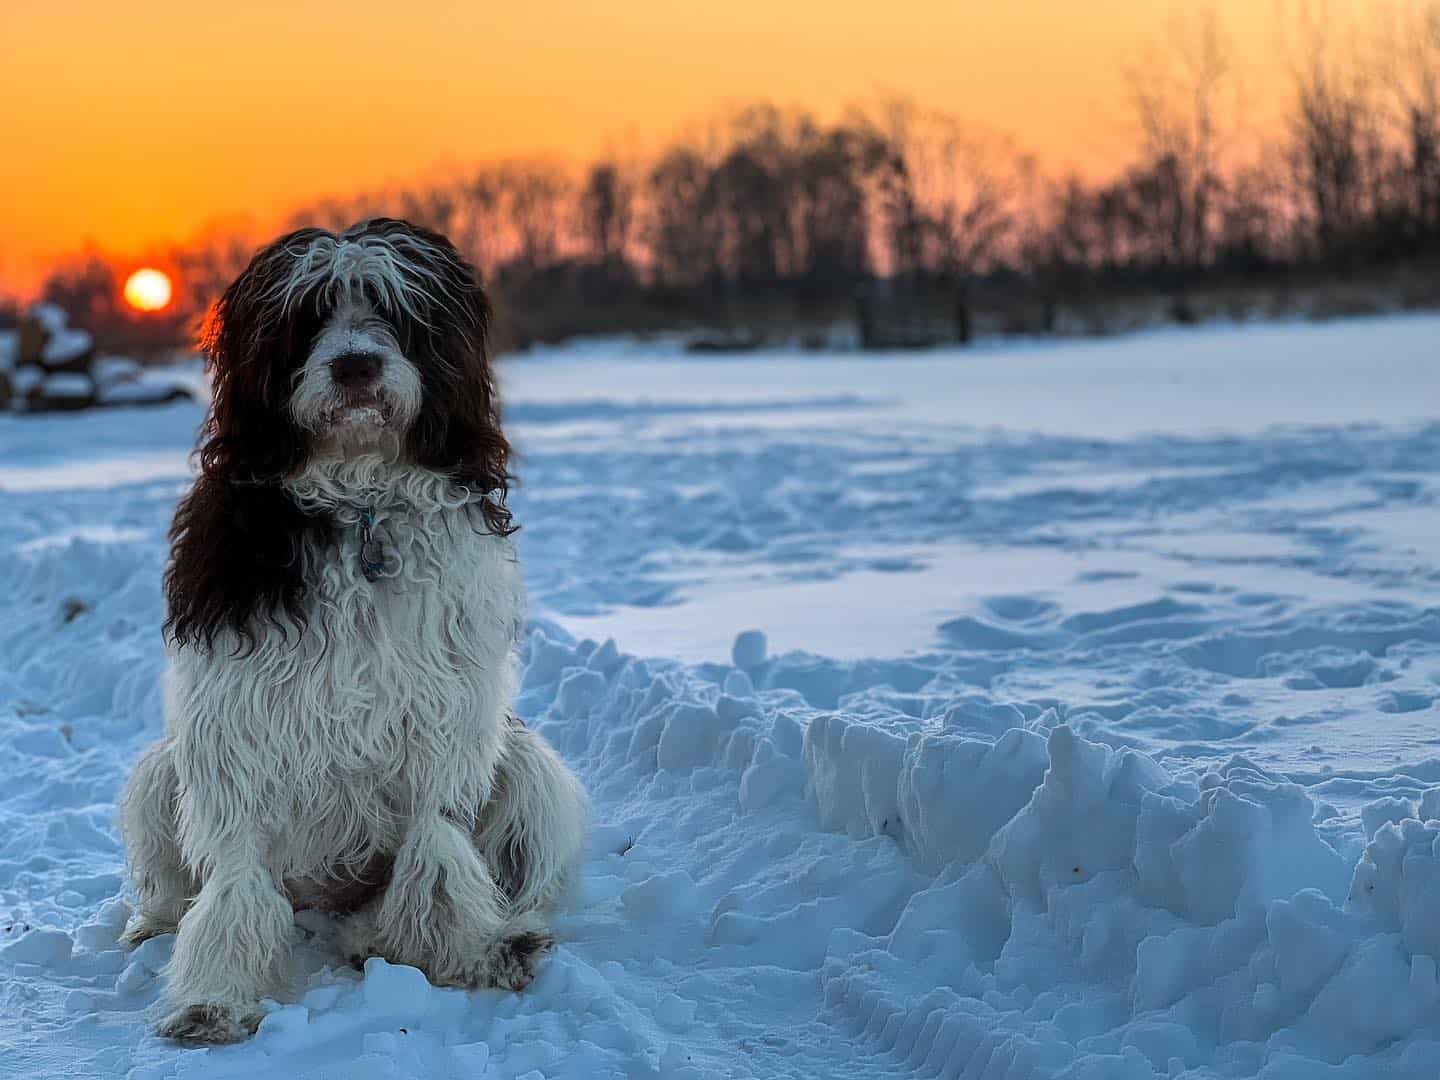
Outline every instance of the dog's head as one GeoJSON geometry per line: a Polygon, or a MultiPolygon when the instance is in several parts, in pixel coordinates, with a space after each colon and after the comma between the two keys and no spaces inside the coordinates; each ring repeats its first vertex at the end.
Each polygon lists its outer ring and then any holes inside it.
{"type": "Polygon", "coordinates": [[[294,614],[300,589],[299,539],[327,525],[306,517],[284,496],[283,485],[315,458],[379,454],[444,475],[473,493],[490,532],[513,532],[506,496],[510,447],[503,433],[487,342],[490,307],[473,269],[445,237],[400,220],[376,218],[337,234],[313,227],[294,231],[259,251],[214,307],[202,341],[212,381],[212,404],[202,434],[198,483],[177,511],[169,586],[171,635],[179,642],[211,639],[221,626],[242,631],[251,615],[280,603],[294,614]]]}
{"type": "Polygon", "coordinates": [[[444,237],[400,220],[379,218],[363,222],[338,235],[311,227],[285,235],[260,251],[215,306],[203,341],[214,384],[214,399],[201,463],[206,472],[216,467],[234,478],[270,482],[292,474],[310,454],[367,452],[386,447],[413,464],[433,469],[486,493],[506,486],[509,447],[500,429],[497,399],[487,346],[490,306],[472,268],[444,237]]]}

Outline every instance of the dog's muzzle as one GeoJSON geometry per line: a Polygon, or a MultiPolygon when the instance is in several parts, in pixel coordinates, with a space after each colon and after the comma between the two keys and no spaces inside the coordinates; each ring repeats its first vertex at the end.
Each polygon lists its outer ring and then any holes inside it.
{"type": "Polygon", "coordinates": [[[422,388],[418,370],[401,351],[392,332],[380,324],[367,304],[345,306],[334,314],[315,341],[301,372],[291,399],[291,412],[303,428],[321,434],[338,429],[352,433],[372,432],[385,427],[405,430],[420,409],[422,388]]]}
{"type": "Polygon", "coordinates": [[[370,352],[349,352],[333,358],[329,364],[331,380],[346,393],[372,393],[383,369],[383,358],[370,352]]]}
{"type": "Polygon", "coordinates": [[[382,378],[385,361],[383,357],[371,352],[346,352],[329,361],[329,376],[338,400],[330,418],[332,423],[348,414],[373,412],[376,416],[369,418],[383,423],[389,419],[387,396],[383,391],[382,378]]]}

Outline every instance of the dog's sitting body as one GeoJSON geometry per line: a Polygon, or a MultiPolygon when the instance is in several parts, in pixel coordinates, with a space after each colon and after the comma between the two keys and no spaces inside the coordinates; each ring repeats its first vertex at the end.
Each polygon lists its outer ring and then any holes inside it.
{"type": "Polygon", "coordinates": [[[293,907],[319,907],[342,914],[341,950],[352,963],[372,955],[419,967],[438,985],[524,987],[550,937],[541,916],[564,889],[582,843],[587,802],[580,785],[543,741],[511,717],[512,652],[524,615],[524,597],[504,497],[506,453],[484,343],[487,308],[470,270],[442,237],[384,219],[336,236],[310,229],[282,239],[260,254],[222,300],[208,342],[216,390],[197,484],[177,512],[167,590],[172,652],[165,738],[141,756],[122,802],[122,823],[140,904],[125,935],[133,942],[178,929],[160,1032],[188,1042],[222,1042],[244,1037],[259,1022],[261,998],[283,994],[293,907]]]}

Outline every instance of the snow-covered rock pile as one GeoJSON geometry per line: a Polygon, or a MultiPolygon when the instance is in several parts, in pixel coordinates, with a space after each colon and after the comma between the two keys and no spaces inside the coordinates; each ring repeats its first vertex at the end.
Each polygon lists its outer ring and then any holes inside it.
{"type": "Polygon", "coordinates": [[[70,326],[67,313],[57,305],[48,302],[33,305],[21,319],[17,332],[0,334],[0,411],[11,409],[28,412],[76,411],[102,405],[148,405],[188,399],[193,395],[187,382],[163,372],[146,372],[131,358],[97,353],[95,340],[88,331],[70,326]]]}
{"type": "Polygon", "coordinates": [[[66,312],[54,303],[37,303],[27,311],[19,324],[17,353],[10,382],[15,404],[36,411],[81,409],[91,406],[96,398],[96,384],[89,371],[95,354],[94,340],[86,330],[69,327],[66,312]]]}

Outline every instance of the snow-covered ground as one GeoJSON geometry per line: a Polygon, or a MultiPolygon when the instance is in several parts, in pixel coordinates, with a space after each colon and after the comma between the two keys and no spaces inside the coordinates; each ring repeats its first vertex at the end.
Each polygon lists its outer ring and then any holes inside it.
{"type": "Polygon", "coordinates": [[[560,747],[592,789],[596,811],[583,887],[558,922],[564,940],[527,993],[435,991],[413,970],[372,961],[363,976],[338,966],[322,945],[332,926],[300,916],[293,989],[247,1045],[182,1052],[149,1033],[167,936],[126,954],[114,942],[127,910],[112,804],[131,760],[160,727],[159,570],[199,411],[193,407],[0,421],[0,1075],[18,1077],[824,1077],[1432,1079],[1440,1069],[1440,552],[1440,318],[1142,335],[1108,342],[880,357],[766,355],[700,360],[641,345],[581,345],[506,362],[505,384],[524,485],[515,500],[536,617],[524,644],[521,714],[560,747]]]}

